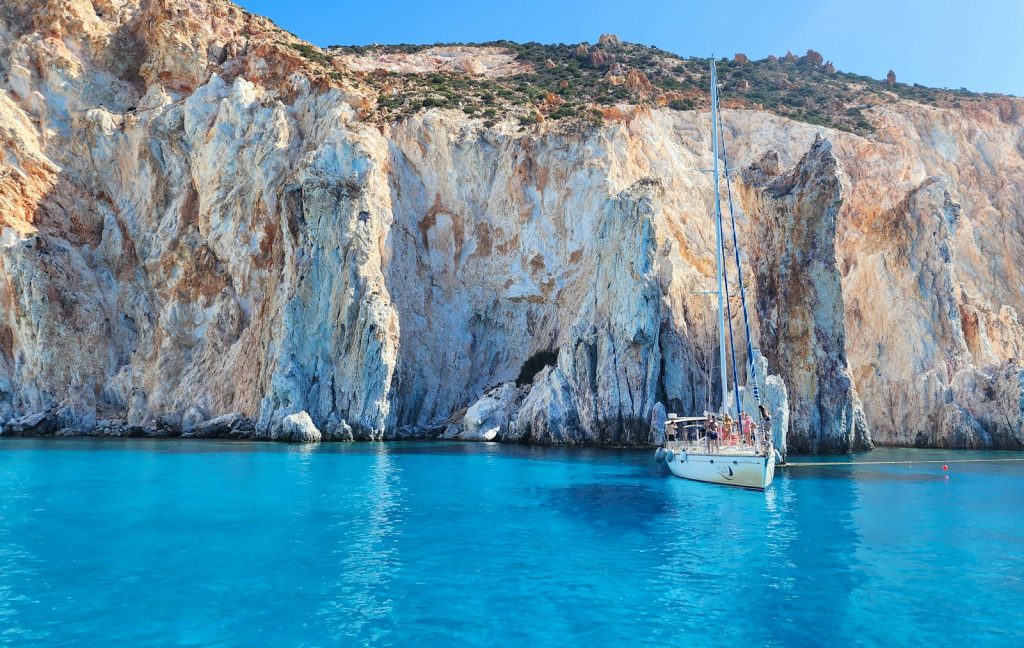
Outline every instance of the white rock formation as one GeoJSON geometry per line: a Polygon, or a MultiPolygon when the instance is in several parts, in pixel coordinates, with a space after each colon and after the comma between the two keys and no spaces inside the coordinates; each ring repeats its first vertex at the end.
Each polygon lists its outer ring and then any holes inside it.
{"type": "Polygon", "coordinates": [[[271,428],[271,440],[295,443],[317,443],[321,441],[322,437],[320,430],[315,426],[307,411],[302,411],[284,417],[271,428]]]}
{"type": "Polygon", "coordinates": [[[605,205],[596,228],[597,239],[591,288],[580,306],[580,314],[570,329],[568,339],[560,348],[557,365],[535,382],[512,425],[509,439],[546,443],[642,444],[651,442],[651,413],[657,402],[661,367],[659,336],[661,324],[661,292],[656,273],[656,243],[654,219],[663,217],[661,210],[662,186],[655,181],[642,179],[605,205]]]}
{"type": "Polygon", "coordinates": [[[525,391],[509,381],[488,392],[471,406],[467,410],[461,425],[454,425],[446,438],[477,441],[492,441],[504,439],[508,433],[508,426],[515,416],[525,391]]]}

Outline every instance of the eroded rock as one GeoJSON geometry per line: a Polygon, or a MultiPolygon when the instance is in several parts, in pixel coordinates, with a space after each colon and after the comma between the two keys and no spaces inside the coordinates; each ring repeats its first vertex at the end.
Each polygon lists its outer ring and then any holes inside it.
{"type": "Polygon", "coordinates": [[[221,438],[238,439],[255,438],[255,427],[252,421],[240,413],[234,412],[210,419],[199,423],[185,430],[181,436],[185,437],[206,438],[221,438]]]}
{"type": "Polygon", "coordinates": [[[280,422],[271,429],[271,440],[293,443],[319,443],[322,438],[321,432],[315,425],[307,412],[303,411],[283,417],[280,422]]]}
{"type": "Polygon", "coordinates": [[[460,425],[455,426],[444,434],[445,438],[476,441],[495,441],[509,438],[509,425],[516,415],[521,401],[526,392],[524,388],[517,387],[513,382],[503,384],[488,392],[468,408],[460,425]]]}
{"type": "Polygon", "coordinates": [[[786,446],[799,452],[840,452],[868,448],[873,444],[848,364],[841,275],[836,259],[837,216],[844,198],[841,169],[829,142],[820,136],[792,170],[776,177],[770,172],[779,166],[771,156],[742,175],[747,187],[743,194],[756,236],[749,237],[757,290],[757,307],[761,336],[760,344],[772,367],[778,367],[788,393],[791,424],[786,446]]]}
{"type": "Polygon", "coordinates": [[[539,443],[571,444],[593,442],[630,445],[652,443],[651,415],[657,403],[662,354],[659,339],[661,324],[661,291],[655,271],[655,219],[661,218],[662,184],[645,178],[607,202],[598,225],[599,245],[592,288],[582,304],[582,311],[571,329],[571,342],[560,349],[557,365],[536,378],[510,428],[509,439],[539,443]]]}

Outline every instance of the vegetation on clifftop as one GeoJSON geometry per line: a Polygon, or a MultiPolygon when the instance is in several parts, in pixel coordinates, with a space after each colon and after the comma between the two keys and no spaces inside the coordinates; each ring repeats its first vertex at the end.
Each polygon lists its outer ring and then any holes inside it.
{"type": "MultiPolygon", "coordinates": [[[[468,114],[490,120],[510,114],[526,124],[546,119],[574,118],[591,121],[600,120],[604,109],[615,104],[663,106],[680,110],[708,109],[709,59],[685,58],[655,47],[621,42],[613,35],[605,35],[597,44],[555,45],[501,41],[471,45],[453,44],[444,47],[492,47],[508,52],[520,66],[517,73],[492,77],[443,68],[425,73],[389,71],[387,65],[358,75],[379,93],[377,117],[388,120],[400,119],[426,107],[459,108],[468,114]]],[[[813,49],[802,57],[791,54],[754,61],[741,54],[717,62],[725,107],[761,109],[792,119],[862,134],[872,133],[873,127],[865,112],[870,107],[903,99],[936,106],[954,105],[980,96],[967,91],[927,88],[838,71],[813,49]]],[[[351,55],[375,61],[398,54],[413,55],[438,46],[396,45],[392,46],[337,46],[326,49],[329,58],[351,55]]]]}

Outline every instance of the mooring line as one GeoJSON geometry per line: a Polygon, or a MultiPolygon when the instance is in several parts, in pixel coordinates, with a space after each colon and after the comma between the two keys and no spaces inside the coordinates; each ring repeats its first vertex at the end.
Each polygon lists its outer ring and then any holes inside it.
{"type": "Polygon", "coordinates": [[[868,461],[846,462],[825,462],[807,463],[803,462],[779,464],[779,467],[809,467],[832,466],[888,465],[936,464],[978,463],[997,462],[1024,462],[1024,458],[1011,458],[986,459],[961,459],[939,460],[895,461],[868,461]]]}

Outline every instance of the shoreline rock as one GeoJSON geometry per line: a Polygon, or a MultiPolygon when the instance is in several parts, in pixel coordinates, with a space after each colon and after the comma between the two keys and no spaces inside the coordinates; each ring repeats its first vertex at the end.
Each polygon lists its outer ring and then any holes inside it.
{"type": "Polygon", "coordinates": [[[307,411],[302,411],[284,417],[280,422],[272,428],[270,439],[274,441],[279,441],[293,443],[319,443],[322,438],[321,432],[314,424],[307,411]]]}

